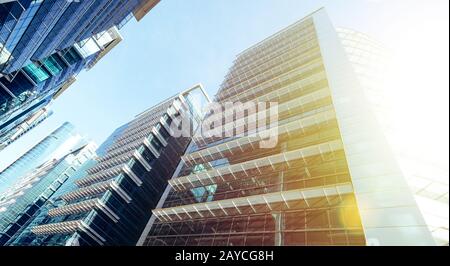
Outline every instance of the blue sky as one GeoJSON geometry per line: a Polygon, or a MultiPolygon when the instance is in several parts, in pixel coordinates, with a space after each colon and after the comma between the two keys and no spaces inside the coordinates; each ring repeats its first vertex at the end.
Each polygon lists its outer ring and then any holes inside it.
{"type": "MultiPolygon", "coordinates": [[[[136,114],[168,97],[197,83],[202,83],[211,96],[215,94],[234,58],[238,53],[321,7],[325,7],[335,25],[352,28],[367,33],[394,50],[401,53],[405,44],[401,40],[415,41],[428,33],[427,28],[437,29],[442,35],[428,36],[435,49],[445,48],[447,55],[440,58],[425,59],[429,65],[446,59],[448,72],[448,0],[417,1],[405,0],[337,0],[324,1],[314,0],[163,0],[140,22],[131,21],[121,32],[125,40],[91,70],[80,74],[76,83],[59,98],[55,102],[52,107],[55,113],[52,117],[0,153],[0,170],[5,167],[53,130],[66,121],[72,122],[81,133],[99,144],[117,127],[133,118],[136,114]],[[445,24],[436,18],[447,19],[445,24]],[[421,28],[423,32],[417,33],[415,28],[421,28]]],[[[436,112],[445,111],[448,115],[448,77],[431,77],[439,80],[438,85],[426,90],[433,90],[428,101],[438,101],[436,112]]],[[[443,135],[448,137],[448,125],[443,135]]],[[[411,107],[418,103],[412,102],[411,107]]]]}

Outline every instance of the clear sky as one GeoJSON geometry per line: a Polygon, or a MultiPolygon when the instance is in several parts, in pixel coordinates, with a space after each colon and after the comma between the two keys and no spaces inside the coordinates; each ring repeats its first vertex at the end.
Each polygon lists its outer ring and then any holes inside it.
{"type": "Polygon", "coordinates": [[[52,117],[0,153],[0,170],[5,167],[53,130],[66,121],[73,123],[80,132],[99,144],[116,128],[147,108],[176,93],[197,83],[202,83],[211,96],[215,94],[234,58],[238,53],[321,7],[325,7],[335,25],[350,28],[367,33],[394,51],[405,63],[402,74],[406,77],[399,94],[404,96],[400,101],[405,103],[405,113],[421,109],[415,116],[409,116],[410,130],[432,136],[421,143],[432,151],[438,151],[448,155],[448,0],[332,0],[328,1],[312,0],[163,0],[140,22],[131,22],[120,31],[125,40],[91,70],[80,74],[76,83],[54,102],[52,108],[55,112],[52,117]]]}

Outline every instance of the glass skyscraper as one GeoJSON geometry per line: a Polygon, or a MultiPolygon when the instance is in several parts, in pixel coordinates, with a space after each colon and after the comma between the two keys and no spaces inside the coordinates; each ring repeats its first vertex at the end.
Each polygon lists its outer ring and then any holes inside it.
{"type": "Polygon", "coordinates": [[[18,178],[31,171],[46,161],[53,158],[59,154],[63,154],[68,152],[82,140],[82,138],[76,131],[73,125],[66,122],[38,143],[32,148],[11,164],[0,173],[0,193],[2,193],[10,187],[18,178]]]}
{"type": "Polygon", "coordinates": [[[61,187],[70,177],[76,175],[78,171],[84,167],[84,165],[94,158],[96,145],[93,143],[85,143],[60,159],[52,159],[46,162],[35,169],[22,176],[18,176],[13,185],[7,190],[0,195],[0,245],[8,245],[8,242],[20,241],[18,237],[22,232],[27,231],[27,227],[34,216],[40,214],[42,208],[47,202],[61,187]]]}
{"type": "Polygon", "coordinates": [[[51,237],[47,238],[42,236],[40,238],[31,231],[37,225],[43,224],[52,219],[48,214],[48,210],[58,207],[61,203],[60,196],[76,188],[74,181],[85,176],[87,170],[96,164],[95,158],[92,158],[78,167],[76,172],[70,175],[67,179],[44,205],[30,218],[28,223],[17,232],[14,237],[9,240],[5,245],[8,246],[41,246],[39,245],[54,246],[63,245],[64,241],[58,238],[51,237]]]}
{"type": "Polygon", "coordinates": [[[43,108],[48,108],[49,104],[75,81],[75,77],[82,69],[91,67],[121,40],[118,30],[136,13],[136,18],[141,19],[159,0],[130,0],[126,1],[106,0],[63,1],[57,0],[19,0],[5,2],[0,4],[0,150],[8,145],[48,117],[48,113],[42,112],[43,108]]]}
{"type": "Polygon", "coordinates": [[[130,122],[118,128],[105,142],[99,149],[99,157],[96,164],[88,170],[86,175],[74,181],[75,186],[69,191],[59,196],[55,203],[55,207],[48,210],[48,216],[30,229],[36,239],[29,243],[36,245],[135,245],[146,225],[151,215],[150,210],[156,207],[166,188],[168,179],[172,176],[176,169],[181,156],[185,151],[191,139],[189,135],[178,137],[173,133],[179,128],[172,125],[178,125],[176,121],[184,121],[188,123],[190,128],[196,128],[200,122],[202,106],[209,101],[201,86],[197,85],[160,103],[138,115],[130,122]]]}
{"type": "Polygon", "coordinates": [[[398,138],[402,138],[397,121],[393,119],[395,114],[393,110],[398,102],[398,98],[390,96],[396,89],[384,84],[389,81],[383,77],[387,74],[384,69],[388,64],[388,53],[379,43],[366,34],[348,29],[338,28],[337,32],[346,53],[373,112],[377,118],[379,125],[387,139],[394,155],[411,190],[428,227],[437,245],[449,245],[449,216],[448,195],[449,191],[448,172],[426,154],[422,153],[419,149],[415,149],[412,143],[401,142],[398,138]]]}
{"type": "MultiPolygon", "coordinates": [[[[231,136],[195,136],[179,167],[142,235],[138,245],[159,246],[186,246],[337,245],[436,245],[431,232],[396,156],[388,141],[374,105],[376,96],[370,94],[371,89],[363,80],[363,74],[357,66],[363,64],[368,41],[355,38],[355,34],[335,29],[324,10],[320,9],[238,55],[216,96],[216,101],[222,104],[242,102],[277,102],[277,122],[251,132],[252,119],[268,112],[248,108],[243,119],[224,123],[225,131],[242,124],[246,134],[231,136]],[[272,147],[261,147],[261,142],[274,133],[278,142],[272,147]],[[348,45],[359,45],[349,50],[348,45]]],[[[448,205],[448,185],[447,191],[435,196],[448,205]]]]}

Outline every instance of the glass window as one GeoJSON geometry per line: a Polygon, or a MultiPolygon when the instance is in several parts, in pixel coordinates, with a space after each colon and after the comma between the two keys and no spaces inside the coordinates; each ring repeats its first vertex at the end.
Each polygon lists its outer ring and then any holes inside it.
{"type": "Polygon", "coordinates": [[[63,69],[64,64],[61,59],[56,56],[58,55],[53,55],[45,59],[43,63],[47,69],[52,75],[56,75],[62,71],[63,69]]]}
{"type": "Polygon", "coordinates": [[[71,65],[72,65],[79,61],[81,58],[77,52],[76,52],[74,48],[71,48],[64,52],[63,51],[62,57],[71,65]]]}
{"type": "Polygon", "coordinates": [[[160,141],[159,141],[153,134],[149,136],[149,141],[158,152],[162,150],[162,145],[160,141]]]}
{"type": "Polygon", "coordinates": [[[42,67],[38,67],[34,64],[30,64],[26,66],[25,65],[24,70],[26,73],[34,82],[39,83],[40,83],[46,80],[50,77],[49,73],[46,72],[42,67]]]}

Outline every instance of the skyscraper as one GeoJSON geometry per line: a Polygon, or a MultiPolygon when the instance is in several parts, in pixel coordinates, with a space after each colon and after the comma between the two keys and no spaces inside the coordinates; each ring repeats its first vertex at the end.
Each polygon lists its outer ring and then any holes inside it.
{"type": "Polygon", "coordinates": [[[0,193],[2,193],[9,188],[19,178],[28,172],[31,171],[48,160],[65,154],[82,141],[82,137],[76,131],[73,125],[66,122],[38,143],[6,168],[0,173],[0,193]]]}
{"type": "Polygon", "coordinates": [[[0,150],[48,117],[48,113],[42,112],[43,108],[48,108],[49,104],[75,81],[75,77],[83,68],[90,68],[118,43],[121,39],[118,30],[136,14],[139,20],[160,0],[131,0],[127,1],[103,0],[63,1],[57,0],[19,0],[2,2],[0,6],[0,150]]]}
{"type": "Polygon", "coordinates": [[[190,128],[194,128],[200,123],[202,106],[209,101],[201,86],[198,85],[172,97],[136,116],[133,120],[117,129],[105,142],[100,149],[97,164],[87,171],[87,175],[75,181],[76,187],[60,196],[55,208],[48,210],[48,219],[44,219],[41,224],[30,228],[36,239],[32,244],[43,245],[135,245],[151,214],[149,210],[155,208],[166,187],[168,180],[176,169],[180,158],[190,142],[190,135],[177,137],[175,133],[177,129],[175,121],[186,121],[190,128]]]}
{"type": "Polygon", "coordinates": [[[52,159],[26,174],[17,178],[13,186],[0,195],[0,245],[4,245],[10,242],[14,242],[19,235],[26,230],[28,225],[31,221],[32,217],[40,213],[41,209],[53,195],[57,191],[58,191],[65,182],[78,171],[95,156],[95,143],[85,143],[60,159],[52,159]]]}
{"type": "Polygon", "coordinates": [[[448,195],[449,191],[448,172],[431,156],[407,141],[399,141],[399,139],[405,139],[404,132],[395,119],[396,114],[394,110],[400,99],[391,95],[398,89],[388,85],[392,80],[384,77],[390,74],[385,69],[388,64],[389,54],[383,46],[366,34],[349,29],[338,28],[337,32],[346,53],[373,112],[377,118],[378,122],[392,149],[393,154],[402,172],[414,195],[416,201],[428,227],[438,245],[449,245],[449,204],[448,195]]]}
{"type": "Polygon", "coordinates": [[[434,240],[396,158],[386,138],[366,89],[341,38],[324,11],[320,9],[294,24],[246,50],[237,56],[216,97],[216,101],[223,105],[240,102],[258,103],[277,102],[278,120],[267,127],[252,128],[261,115],[266,121],[267,111],[249,107],[243,117],[228,123],[225,115],[224,132],[242,125],[245,134],[236,135],[208,136],[200,134],[194,138],[191,147],[183,157],[178,170],[170,181],[168,190],[156,208],[138,244],[154,246],[159,245],[226,245],[230,246],[243,245],[255,246],[266,245],[435,245],[434,240]],[[261,145],[261,141],[275,134],[277,142],[272,148],[261,145]]]}
{"type": "Polygon", "coordinates": [[[74,181],[85,176],[87,170],[96,164],[95,157],[82,164],[73,174],[69,175],[66,181],[58,189],[34,215],[30,218],[29,222],[18,231],[13,238],[12,238],[4,245],[9,246],[39,246],[43,245],[50,246],[64,245],[64,241],[60,238],[48,238],[41,236],[39,237],[32,232],[32,228],[41,224],[44,224],[53,218],[48,215],[48,211],[59,206],[62,202],[60,196],[71,191],[76,188],[74,181]]]}
{"type": "Polygon", "coordinates": [[[0,140],[0,150],[5,148],[13,142],[44,121],[53,114],[53,111],[49,110],[47,106],[40,109],[31,115],[25,120],[14,128],[12,126],[11,130],[6,129],[2,130],[3,132],[2,136],[0,140]]]}

